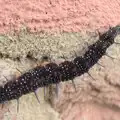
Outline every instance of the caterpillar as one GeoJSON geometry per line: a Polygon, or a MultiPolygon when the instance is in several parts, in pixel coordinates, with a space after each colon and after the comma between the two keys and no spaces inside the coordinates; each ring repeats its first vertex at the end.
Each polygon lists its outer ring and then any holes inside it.
{"type": "Polygon", "coordinates": [[[59,64],[57,64],[53,62],[49,63],[44,66],[37,66],[37,67],[32,69],[18,77],[17,79],[9,81],[3,86],[0,86],[0,102],[1,104],[7,101],[14,100],[12,99],[17,99],[17,100],[23,95],[27,94],[31,92],[34,92],[37,97],[36,92],[36,91],[39,87],[43,87],[47,86],[51,84],[58,84],[65,81],[72,80],[72,82],[74,78],[88,72],[91,67],[98,62],[100,58],[104,55],[106,55],[106,51],[108,47],[110,47],[113,43],[118,44],[120,44],[114,41],[115,38],[120,31],[120,26],[117,26],[110,28],[108,31],[102,34],[99,34],[99,40],[93,44],[89,46],[87,51],[85,52],[83,56],[77,56],[71,61],[65,61],[59,64]]]}

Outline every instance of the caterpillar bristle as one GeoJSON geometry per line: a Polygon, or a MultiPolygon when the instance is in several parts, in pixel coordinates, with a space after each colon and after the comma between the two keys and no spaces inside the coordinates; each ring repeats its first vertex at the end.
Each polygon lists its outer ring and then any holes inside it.
{"type": "Polygon", "coordinates": [[[94,79],[93,77],[88,71],[87,73],[90,77],[92,80],[96,81],[95,77],[94,79]]]}
{"type": "Polygon", "coordinates": [[[8,82],[9,81],[6,76],[3,75],[3,76],[6,80],[8,82]]]}
{"type": "Polygon", "coordinates": [[[21,74],[23,74],[22,71],[21,71],[17,68],[15,69],[21,74]]]}
{"type": "Polygon", "coordinates": [[[115,59],[117,59],[111,56],[106,53],[105,56],[106,56],[113,60],[115,59]]]}
{"type": "Polygon", "coordinates": [[[44,101],[46,97],[46,87],[44,87],[43,91],[44,89],[44,101]]]}
{"type": "Polygon", "coordinates": [[[36,92],[35,90],[34,92],[35,96],[39,104],[40,104],[40,101],[36,92]]]}
{"type": "Polygon", "coordinates": [[[47,55],[43,55],[45,56],[42,56],[42,61],[48,61],[50,59],[47,55]]]}
{"type": "Polygon", "coordinates": [[[99,38],[99,40],[101,35],[102,35],[99,30],[96,30],[97,34],[99,38]]]}
{"type": "Polygon", "coordinates": [[[66,57],[62,54],[62,58],[66,61],[67,61],[66,57]]]}
{"type": "Polygon", "coordinates": [[[106,66],[104,66],[98,62],[95,64],[97,64],[102,67],[104,68],[106,66]]]}
{"type": "Polygon", "coordinates": [[[75,50],[73,50],[73,51],[75,55],[75,57],[79,57],[78,56],[75,50]]]}
{"type": "Polygon", "coordinates": [[[56,84],[56,91],[55,89],[56,93],[57,98],[58,98],[59,92],[59,86],[60,85],[56,84]]]}
{"type": "Polygon", "coordinates": [[[17,114],[19,111],[19,99],[15,99],[17,100],[17,114]]]}
{"type": "Polygon", "coordinates": [[[116,42],[114,42],[115,44],[120,45],[120,43],[116,42]]]}
{"type": "Polygon", "coordinates": [[[2,103],[1,109],[5,108],[4,107],[4,103],[2,103]]]}
{"type": "Polygon", "coordinates": [[[77,90],[74,80],[70,80],[72,81],[72,84],[75,90],[76,93],[77,91],[77,90]]]}

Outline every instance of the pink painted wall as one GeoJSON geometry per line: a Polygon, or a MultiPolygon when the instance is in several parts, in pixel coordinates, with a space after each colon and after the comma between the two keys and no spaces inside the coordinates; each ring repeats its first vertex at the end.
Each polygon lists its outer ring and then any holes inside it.
{"type": "Polygon", "coordinates": [[[14,29],[18,30],[21,26],[23,24],[27,26],[33,31],[39,30],[56,31],[62,30],[63,31],[78,31],[84,29],[98,29],[105,26],[107,27],[110,25],[112,26],[120,23],[120,1],[118,0],[19,0],[0,0],[0,33],[8,32],[12,29],[14,29]]]}

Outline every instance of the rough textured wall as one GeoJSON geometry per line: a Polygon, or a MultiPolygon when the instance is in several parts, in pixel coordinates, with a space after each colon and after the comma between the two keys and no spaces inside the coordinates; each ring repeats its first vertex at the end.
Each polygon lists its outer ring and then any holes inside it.
{"type": "MultiPolygon", "coordinates": [[[[45,0],[23,0],[19,1],[9,0],[0,0],[0,34],[0,58],[1,56],[0,65],[0,76],[1,84],[3,84],[2,81],[6,82],[6,79],[2,76],[6,76],[9,80],[16,75],[16,68],[23,72],[35,66],[35,61],[28,59],[27,55],[30,53],[32,57],[38,59],[38,62],[41,62],[42,55],[50,55],[52,60],[57,62],[64,61],[63,56],[67,59],[75,57],[74,50],[79,56],[86,50],[87,46],[93,42],[98,39],[95,29],[107,28],[110,26],[114,26],[120,23],[120,1],[116,0],[59,0],[54,0],[49,1],[45,0]],[[40,32],[36,34],[35,33],[31,34],[29,31],[40,32]],[[21,27],[23,31],[17,32],[16,30],[20,30],[21,27]],[[27,26],[27,30],[23,28],[27,26]],[[81,33],[86,30],[88,32],[81,33]],[[21,57],[19,62],[18,57],[21,57]],[[95,31],[90,33],[89,31],[95,31]],[[16,33],[12,32],[15,31],[16,33]]],[[[82,76],[75,79],[75,83],[77,88],[77,92],[75,92],[74,88],[71,83],[72,82],[61,83],[59,87],[59,95],[57,98],[54,94],[55,90],[52,90],[51,95],[50,93],[51,98],[46,102],[44,99],[43,88],[42,91],[38,91],[39,97],[41,101],[40,106],[35,98],[34,94],[27,95],[20,98],[19,108],[19,112],[17,114],[16,107],[17,104],[15,100],[11,102],[6,103],[3,108],[1,104],[0,113],[0,119],[3,120],[41,120],[39,119],[46,120],[95,120],[119,120],[120,116],[120,94],[119,90],[120,82],[120,73],[119,75],[120,67],[120,61],[119,63],[120,55],[120,46],[114,45],[107,50],[107,53],[117,59],[114,60],[106,56],[104,56],[99,62],[102,66],[97,64],[89,71],[91,75],[95,78],[95,82],[87,73],[82,76]],[[51,108],[50,102],[53,104],[51,108]]],[[[120,40],[119,36],[116,41],[120,40]]]]}
{"type": "Polygon", "coordinates": [[[120,1],[118,0],[85,0],[35,0],[21,0],[20,2],[17,0],[18,1],[8,0],[0,0],[0,5],[3,7],[0,7],[0,32],[5,32],[10,30],[11,29],[17,29],[21,27],[21,25],[23,25],[27,26],[33,31],[38,31],[42,30],[49,31],[77,31],[85,29],[97,29],[101,27],[112,25],[112,26],[120,23],[120,8],[119,10],[120,5],[120,1]]]}

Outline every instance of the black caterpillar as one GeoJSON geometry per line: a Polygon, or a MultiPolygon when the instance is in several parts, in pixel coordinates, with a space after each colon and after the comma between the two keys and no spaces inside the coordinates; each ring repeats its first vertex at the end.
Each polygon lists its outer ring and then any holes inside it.
{"type": "Polygon", "coordinates": [[[79,56],[74,59],[73,61],[65,61],[58,65],[55,63],[50,63],[44,66],[39,66],[31,70],[30,70],[19,77],[15,80],[10,81],[5,84],[4,86],[0,86],[0,103],[3,103],[10,100],[16,99],[18,100],[22,95],[27,94],[31,92],[35,92],[39,87],[44,87],[49,85],[50,84],[57,84],[62,81],[65,81],[72,80],[76,77],[81,75],[89,71],[90,68],[95,64],[96,64],[101,57],[106,54],[106,49],[114,43],[115,43],[114,40],[116,36],[120,31],[120,27],[118,26],[111,28],[106,32],[100,35],[99,36],[99,40],[95,43],[89,46],[88,49],[83,56],[79,56]]]}

